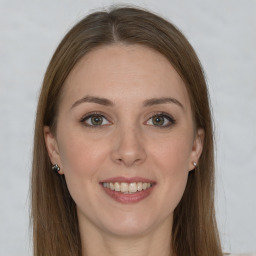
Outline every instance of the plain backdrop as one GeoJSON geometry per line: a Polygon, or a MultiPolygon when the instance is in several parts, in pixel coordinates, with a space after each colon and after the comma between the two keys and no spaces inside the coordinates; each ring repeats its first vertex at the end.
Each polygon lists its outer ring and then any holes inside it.
{"type": "MultiPolygon", "coordinates": [[[[222,241],[225,251],[238,252],[256,252],[256,135],[256,1],[252,0],[156,0],[120,2],[131,3],[153,10],[178,26],[187,37],[197,52],[205,70],[210,92],[216,129],[216,158],[217,168],[216,177],[217,181],[216,201],[217,217],[222,241]]],[[[29,184],[34,120],[38,94],[47,65],[57,45],[67,31],[80,19],[90,12],[120,1],[83,0],[69,1],[46,0],[42,1],[0,0],[0,185],[0,256],[23,256],[32,255],[29,225],[29,184]]]]}

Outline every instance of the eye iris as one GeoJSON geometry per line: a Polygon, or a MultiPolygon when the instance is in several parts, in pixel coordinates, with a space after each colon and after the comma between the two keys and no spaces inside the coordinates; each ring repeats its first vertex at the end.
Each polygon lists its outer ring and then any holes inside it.
{"type": "Polygon", "coordinates": [[[91,116],[91,121],[93,125],[101,125],[103,121],[101,116],[93,116],[92,118],[91,116]]]}
{"type": "Polygon", "coordinates": [[[156,125],[163,125],[164,123],[164,117],[160,116],[157,116],[153,117],[153,124],[156,125]]]}

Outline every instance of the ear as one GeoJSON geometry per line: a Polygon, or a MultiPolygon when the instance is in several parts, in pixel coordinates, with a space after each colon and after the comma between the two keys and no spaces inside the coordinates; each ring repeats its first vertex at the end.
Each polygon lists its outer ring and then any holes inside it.
{"type": "Polygon", "coordinates": [[[61,163],[61,161],[59,153],[58,145],[55,137],[52,133],[49,126],[44,126],[44,135],[45,143],[47,148],[48,154],[52,164],[58,164],[58,165],[60,168],[59,174],[64,174],[63,171],[61,163]]]}
{"type": "Polygon", "coordinates": [[[201,128],[197,130],[193,143],[192,149],[190,157],[189,166],[189,170],[191,170],[195,169],[194,163],[196,163],[197,164],[201,155],[203,148],[205,133],[205,131],[201,128]]]}

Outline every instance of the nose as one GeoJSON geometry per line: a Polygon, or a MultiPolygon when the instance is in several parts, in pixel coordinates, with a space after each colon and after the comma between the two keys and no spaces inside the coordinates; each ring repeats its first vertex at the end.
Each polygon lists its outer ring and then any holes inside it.
{"type": "Polygon", "coordinates": [[[116,163],[125,165],[126,167],[130,167],[134,165],[138,165],[143,163],[146,159],[145,142],[139,131],[132,127],[128,127],[125,129],[119,130],[116,135],[114,141],[114,146],[112,151],[111,154],[112,161],[116,163]]]}

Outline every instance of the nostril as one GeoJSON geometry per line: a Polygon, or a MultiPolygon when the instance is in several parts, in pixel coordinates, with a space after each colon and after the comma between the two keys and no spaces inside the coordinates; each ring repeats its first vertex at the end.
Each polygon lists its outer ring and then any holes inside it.
{"type": "Polygon", "coordinates": [[[137,145],[124,144],[120,145],[117,145],[120,147],[116,147],[111,153],[111,160],[117,164],[123,164],[127,166],[132,166],[132,165],[141,163],[145,161],[147,155],[145,150],[144,147],[140,147],[137,145]]]}

